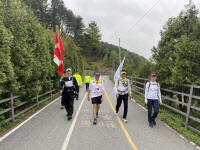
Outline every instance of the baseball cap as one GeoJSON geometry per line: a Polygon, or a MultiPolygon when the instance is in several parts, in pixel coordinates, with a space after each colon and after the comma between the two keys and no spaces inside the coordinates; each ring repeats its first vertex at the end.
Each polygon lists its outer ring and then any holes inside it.
{"type": "Polygon", "coordinates": [[[155,76],[156,78],[156,74],[155,73],[151,73],[150,77],[155,76]]]}
{"type": "Polygon", "coordinates": [[[68,69],[67,67],[66,72],[71,71],[72,71],[69,67],[68,69]]]}
{"type": "Polygon", "coordinates": [[[127,71],[123,70],[122,69],[121,74],[126,74],[126,72],[127,71]]]}
{"type": "Polygon", "coordinates": [[[100,76],[100,73],[98,72],[95,73],[96,76],[100,76]]]}
{"type": "Polygon", "coordinates": [[[79,72],[79,69],[76,69],[76,72],[79,72]]]}

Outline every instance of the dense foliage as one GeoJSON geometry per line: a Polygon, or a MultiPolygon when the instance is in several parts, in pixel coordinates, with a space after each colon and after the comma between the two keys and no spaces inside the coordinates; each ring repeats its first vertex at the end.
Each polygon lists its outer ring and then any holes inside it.
{"type": "MultiPolygon", "coordinates": [[[[0,79],[1,77],[0,86],[0,91],[1,97],[5,97],[3,93],[10,91],[23,95],[27,98],[27,96],[31,97],[50,89],[53,87],[57,89],[60,77],[57,71],[57,65],[53,62],[53,58],[55,42],[55,32],[42,26],[35,17],[32,11],[25,5],[19,1],[7,0],[5,1],[0,1],[0,43],[0,54],[1,58],[0,63],[0,79]],[[25,85],[27,87],[19,90],[21,85],[25,85]],[[45,82],[50,80],[53,82],[45,82]]],[[[82,71],[82,60],[80,52],[80,48],[76,46],[75,42],[64,34],[61,38],[62,38],[65,49],[64,56],[66,56],[64,59],[65,67],[70,67],[74,70],[78,68],[82,71]]]]}

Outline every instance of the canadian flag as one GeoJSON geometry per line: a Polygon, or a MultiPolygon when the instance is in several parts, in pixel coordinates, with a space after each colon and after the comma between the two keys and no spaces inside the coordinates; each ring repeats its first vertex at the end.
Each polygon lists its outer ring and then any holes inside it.
{"type": "Polygon", "coordinates": [[[58,72],[60,75],[63,74],[64,69],[63,64],[63,58],[62,53],[64,50],[65,52],[64,47],[62,43],[62,41],[60,37],[59,33],[56,34],[55,46],[54,57],[53,61],[58,65],[58,72]],[[59,37],[59,41],[58,39],[59,37]],[[60,47],[59,45],[60,43],[60,47]]]}

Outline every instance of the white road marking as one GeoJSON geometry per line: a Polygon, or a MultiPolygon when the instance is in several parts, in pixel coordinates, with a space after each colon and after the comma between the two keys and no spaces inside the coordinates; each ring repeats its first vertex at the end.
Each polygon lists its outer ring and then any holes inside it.
{"type": "Polygon", "coordinates": [[[7,137],[18,129],[30,120],[42,111],[56,101],[60,98],[60,97],[50,103],[40,110],[31,116],[26,120],[10,131],[2,137],[0,139],[0,143],[2,141],[7,137]]]}
{"type": "Polygon", "coordinates": [[[87,93],[86,93],[77,111],[73,121],[71,125],[65,140],[62,146],[61,150],[66,150],[69,143],[70,138],[72,134],[74,128],[79,114],[82,107],[84,101],[87,95],[87,93]]]}

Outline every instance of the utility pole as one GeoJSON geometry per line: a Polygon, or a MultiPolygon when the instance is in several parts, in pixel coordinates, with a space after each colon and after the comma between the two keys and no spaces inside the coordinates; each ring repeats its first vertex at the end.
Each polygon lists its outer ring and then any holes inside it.
{"type": "Polygon", "coordinates": [[[120,45],[120,37],[119,39],[119,64],[121,64],[121,58],[120,45]]]}

